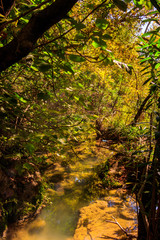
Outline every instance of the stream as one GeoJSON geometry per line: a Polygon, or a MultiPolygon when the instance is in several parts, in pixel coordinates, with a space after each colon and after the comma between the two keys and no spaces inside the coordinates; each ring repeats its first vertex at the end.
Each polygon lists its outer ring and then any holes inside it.
{"type": "MultiPolygon", "coordinates": [[[[116,220],[128,233],[133,232],[136,234],[137,222],[136,209],[134,198],[127,194],[125,190],[120,188],[115,190],[101,189],[99,180],[96,177],[95,168],[104,162],[104,157],[91,156],[82,160],[79,159],[76,163],[65,166],[59,164],[55,164],[55,168],[48,170],[46,174],[48,179],[50,179],[50,187],[47,192],[47,201],[46,205],[38,217],[38,218],[14,234],[11,240],[90,240],[97,238],[95,240],[106,239],[125,239],[123,231],[120,228],[115,222],[116,220]]],[[[106,153],[112,157],[113,152],[108,152],[106,153]]]]}

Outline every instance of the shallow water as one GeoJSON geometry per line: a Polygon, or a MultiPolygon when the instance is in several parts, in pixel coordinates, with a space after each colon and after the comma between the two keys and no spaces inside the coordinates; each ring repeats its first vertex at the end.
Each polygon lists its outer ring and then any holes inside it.
{"type": "MultiPolygon", "coordinates": [[[[93,220],[88,220],[94,223],[94,229],[102,232],[102,226],[106,226],[106,223],[97,221],[97,225],[96,225],[96,220],[101,208],[100,208],[95,205],[95,209],[90,210],[90,206],[96,203],[98,199],[101,201],[102,207],[104,212],[99,217],[107,220],[113,221],[113,215],[119,223],[120,222],[127,231],[131,231],[136,225],[136,208],[134,200],[131,196],[127,195],[126,192],[120,189],[111,191],[94,188],[96,183],[98,187],[99,182],[95,182],[93,167],[102,163],[102,159],[97,159],[93,157],[84,161],[80,161],[70,167],[69,171],[57,164],[56,168],[54,170],[54,174],[58,174],[61,173],[64,177],[64,179],[51,185],[51,187],[48,191],[48,204],[42,211],[40,215],[36,220],[29,224],[24,228],[18,231],[12,240],[73,240],[71,239],[79,240],[83,240],[87,238],[86,234],[79,226],[78,220],[84,222],[80,212],[84,210],[86,214],[88,209],[82,208],[89,205],[89,211],[93,212],[90,217],[93,220]],[[76,226],[77,229],[75,233],[76,226]]],[[[110,224],[108,234],[114,236],[115,228],[118,233],[120,229],[114,224],[110,224]]],[[[53,174],[53,170],[47,172],[49,178],[53,174]]],[[[92,235],[97,238],[96,232],[92,235]]],[[[105,235],[108,233],[104,232],[105,233],[100,235],[105,235]]],[[[85,213],[84,218],[86,218],[85,213]]]]}

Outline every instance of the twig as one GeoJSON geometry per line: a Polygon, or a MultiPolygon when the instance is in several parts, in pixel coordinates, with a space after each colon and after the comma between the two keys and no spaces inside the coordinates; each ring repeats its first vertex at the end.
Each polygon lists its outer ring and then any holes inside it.
{"type": "Polygon", "coordinates": [[[108,236],[104,235],[99,238],[108,239],[119,240],[119,238],[115,238],[108,236]]]}
{"type": "Polygon", "coordinates": [[[127,237],[136,238],[137,238],[135,235],[128,233],[127,232],[118,222],[113,216],[112,217],[115,221],[106,220],[106,222],[112,223],[118,225],[122,231],[126,234],[127,237]]]}
{"type": "Polygon", "coordinates": [[[1,0],[1,7],[0,7],[4,13],[4,10],[3,1],[1,0]]]}
{"type": "Polygon", "coordinates": [[[71,125],[61,125],[58,127],[74,127],[80,125],[84,120],[83,118],[82,120],[75,124],[71,125]]]}
{"type": "Polygon", "coordinates": [[[87,227],[87,233],[90,237],[91,240],[93,240],[92,235],[90,233],[89,229],[87,227]]]}
{"type": "Polygon", "coordinates": [[[82,157],[81,159],[75,151],[72,145],[71,148],[71,149],[77,158],[82,161],[82,157]]]}

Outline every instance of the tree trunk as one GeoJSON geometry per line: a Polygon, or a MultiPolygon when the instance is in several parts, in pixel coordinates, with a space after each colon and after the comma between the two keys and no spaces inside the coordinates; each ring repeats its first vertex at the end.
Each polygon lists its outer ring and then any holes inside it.
{"type": "Polygon", "coordinates": [[[138,217],[138,236],[137,240],[146,240],[147,238],[147,234],[144,224],[142,215],[140,211],[139,210],[138,217]]]}
{"type": "Polygon", "coordinates": [[[144,109],[144,108],[148,101],[151,97],[152,96],[150,92],[149,94],[143,101],[140,107],[137,112],[137,113],[134,118],[134,119],[131,124],[133,126],[135,126],[139,119],[144,109]]]}
{"type": "Polygon", "coordinates": [[[28,55],[31,51],[33,51],[35,45],[37,41],[44,33],[46,31],[55,24],[59,22],[61,19],[65,18],[67,14],[78,0],[57,0],[54,2],[49,6],[42,10],[37,13],[34,13],[29,21],[20,32],[17,37],[16,37],[9,43],[5,46],[1,48],[0,49],[0,72],[1,72],[20,60],[24,57],[28,55]]]}

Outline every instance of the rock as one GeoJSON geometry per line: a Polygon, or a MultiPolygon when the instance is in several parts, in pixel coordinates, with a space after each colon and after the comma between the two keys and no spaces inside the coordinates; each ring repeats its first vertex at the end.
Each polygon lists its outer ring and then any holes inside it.
{"type": "Polygon", "coordinates": [[[89,240],[93,239],[100,240],[103,238],[110,240],[111,239],[117,239],[117,233],[118,235],[118,239],[122,239],[124,236],[124,234],[118,225],[113,223],[115,221],[112,217],[113,215],[120,224],[125,230],[127,228],[131,230],[135,225],[135,223],[134,219],[136,218],[136,214],[131,207],[126,207],[125,202],[126,201],[120,198],[122,197],[117,197],[117,195],[112,196],[106,197],[105,200],[98,200],[92,203],[88,206],[84,207],[80,210],[80,215],[76,230],[74,236],[74,240],[85,240],[83,239],[89,240]],[[115,203],[113,204],[110,203],[115,203]],[[130,220],[127,219],[132,219],[130,220]]]}

